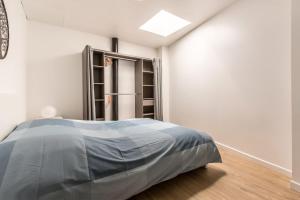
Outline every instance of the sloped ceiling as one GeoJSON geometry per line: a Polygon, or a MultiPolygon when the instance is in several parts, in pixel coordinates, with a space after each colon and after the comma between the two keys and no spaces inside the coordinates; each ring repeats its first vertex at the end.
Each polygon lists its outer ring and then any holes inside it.
{"type": "Polygon", "coordinates": [[[185,34],[198,26],[206,20],[215,15],[237,0],[22,0],[25,12],[29,20],[37,21],[90,33],[111,37],[118,37],[122,40],[152,47],[157,47],[170,44],[180,38],[185,34]],[[189,26],[167,37],[160,36],[139,30],[140,26],[162,9],[172,13],[189,21],[192,22],[189,26]]]}

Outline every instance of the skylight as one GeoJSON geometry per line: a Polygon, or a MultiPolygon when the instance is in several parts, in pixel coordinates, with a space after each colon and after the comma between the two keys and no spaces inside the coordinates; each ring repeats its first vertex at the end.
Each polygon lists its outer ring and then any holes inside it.
{"type": "Polygon", "coordinates": [[[160,35],[166,37],[190,24],[192,22],[190,22],[172,14],[166,11],[162,10],[144,24],[140,27],[140,29],[146,31],[160,35]]]}

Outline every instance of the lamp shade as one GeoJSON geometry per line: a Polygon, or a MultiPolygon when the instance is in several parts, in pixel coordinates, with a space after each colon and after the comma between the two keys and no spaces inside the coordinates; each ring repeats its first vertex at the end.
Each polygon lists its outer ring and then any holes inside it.
{"type": "Polygon", "coordinates": [[[48,106],[44,107],[41,111],[41,117],[44,118],[54,118],[56,116],[57,112],[55,107],[51,106],[48,106]]]}

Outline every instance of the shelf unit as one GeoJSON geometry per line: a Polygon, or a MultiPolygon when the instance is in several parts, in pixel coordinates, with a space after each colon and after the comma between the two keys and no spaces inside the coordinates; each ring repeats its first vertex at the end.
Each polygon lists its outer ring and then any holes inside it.
{"type": "Polygon", "coordinates": [[[88,120],[94,120],[101,121],[105,120],[106,113],[105,108],[105,96],[110,95],[135,95],[135,117],[140,118],[150,118],[155,119],[155,98],[154,93],[155,89],[154,76],[154,71],[153,64],[151,59],[138,57],[122,54],[100,50],[92,48],[87,45],[83,52],[83,95],[84,99],[83,104],[83,119],[88,120]],[[135,63],[135,93],[131,94],[111,93],[105,94],[105,77],[105,72],[104,74],[105,66],[105,59],[107,58],[131,61],[135,63]],[[90,74],[88,68],[91,68],[90,74]],[[89,82],[91,83],[89,89],[89,82]]]}
{"type": "Polygon", "coordinates": [[[154,70],[153,66],[152,61],[144,60],[143,63],[143,117],[146,118],[150,118],[154,119],[155,114],[154,111],[154,93],[155,89],[154,78],[154,70]],[[146,99],[150,99],[152,98],[151,102],[148,100],[146,99]]]}
{"type": "Polygon", "coordinates": [[[155,117],[155,108],[154,110],[155,102],[155,98],[154,93],[155,89],[154,78],[154,70],[153,65],[151,60],[148,60],[144,59],[140,61],[139,61],[136,67],[136,92],[140,94],[136,96],[136,102],[141,102],[138,104],[136,103],[136,116],[142,118],[150,118],[154,119],[155,117]]]}
{"type": "Polygon", "coordinates": [[[93,102],[95,106],[95,114],[94,119],[95,117],[97,121],[103,121],[105,118],[105,94],[104,96],[105,89],[105,85],[104,66],[104,53],[102,52],[93,51],[92,54],[92,61],[91,65],[93,66],[92,74],[93,72],[92,86],[94,93],[93,102]]]}
{"type": "Polygon", "coordinates": [[[104,52],[94,51],[88,46],[83,50],[83,119],[88,120],[96,120],[103,121],[105,118],[105,99],[104,90],[105,86],[104,65],[104,52]]]}

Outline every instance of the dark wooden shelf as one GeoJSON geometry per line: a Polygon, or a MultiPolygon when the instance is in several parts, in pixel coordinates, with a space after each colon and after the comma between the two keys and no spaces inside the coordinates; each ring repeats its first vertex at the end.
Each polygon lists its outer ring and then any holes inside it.
{"type": "Polygon", "coordinates": [[[143,100],[143,106],[154,106],[154,100],[143,100]]]}
{"type": "Polygon", "coordinates": [[[155,114],[153,113],[145,113],[142,115],[146,116],[150,116],[155,114]]]}
{"type": "Polygon", "coordinates": [[[152,71],[143,71],[143,73],[150,74],[154,74],[154,72],[152,71]]]}
{"type": "Polygon", "coordinates": [[[96,102],[100,102],[105,101],[104,99],[95,99],[96,102]]]}
{"type": "Polygon", "coordinates": [[[104,85],[104,83],[94,83],[94,85],[104,85]]]}
{"type": "Polygon", "coordinates": [[[103,69],[104,67],[105,66],[94,65],[92,66],[96,69],[103,69]]]}

